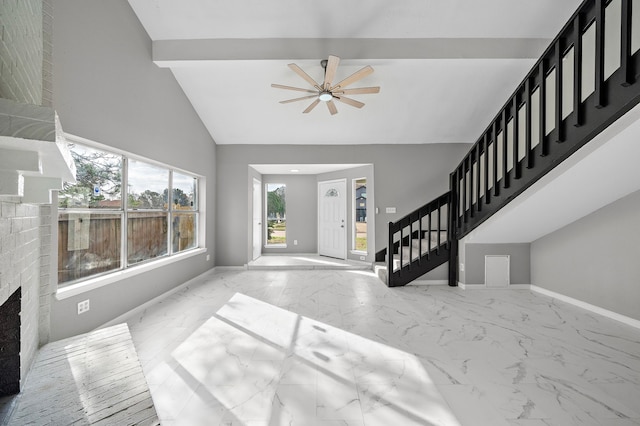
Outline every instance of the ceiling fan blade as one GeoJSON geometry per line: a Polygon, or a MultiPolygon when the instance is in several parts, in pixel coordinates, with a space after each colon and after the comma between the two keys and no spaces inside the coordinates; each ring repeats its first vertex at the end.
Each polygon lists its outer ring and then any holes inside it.
{"type": "Polygon", "coordinates": [[[281,101],[278,103],[284,104],[299,101],[308,99],[317,98],[317,95],[310,95],[312,96],[308,96],[297,98],[281,101]]]}
{"type": "Polygon", "coordinates": [[[337,94],[343,94],[347,95],[360,94],[370,94],[379,93],[380,91],[380,87],[364,87],[362,88],[347,89],[341,90],[337,90],[332,93],[337,94]]]}
{"type": "Polygon", "coordinates": [[[315,90],[301,88],[283,85],[277,84],[271,84],[271,87],[289,90],[305,92],[312,93],[317,93],[317,91],[315,90]]]}
{"type": "Polygon", "coordinates": [[[365,104],[361,102],[357,101],[353,99],[342,96],[336,96],[334,98],[342,102],[357,108],[362,108],[365,104]]]}
{"type": "Polygon", "coordinates": [[[340,59],[338,56],[329,55],[327,65],[325,71],[324,85],[324,89],[327,90],[331,87],[331,84],[335,76],[336,72],[340,59]]]}
{"type": "Polygon", "coordinates": [[[326,102],[328,108],[332,116],[338,113],[336,106],[332,100],[330,100],[326,102]]]}
{"type": "Polygon", "coordinates": [[[314,87],[318,89],[318,90],[322,90],[321,89],[320,85],[303,70],[297,65],[293,63],[289,64],[288,63],[289,69],[290,68],[314,87]]]}
{"type": "Polygon", "coordinates": [[[366,66],[343,80],[331,88],[331,91],[338,88],[343,88],[357,81],[370,74],[375,70],[370,66],[366,66]]]}
{"type": "Polygon", "coordinates": [[[320,101],[319,99],[316,99],[313,103],[308,106],[303,112],[304,113],[308,113],[316,106],[317,106],[320,101]]]}

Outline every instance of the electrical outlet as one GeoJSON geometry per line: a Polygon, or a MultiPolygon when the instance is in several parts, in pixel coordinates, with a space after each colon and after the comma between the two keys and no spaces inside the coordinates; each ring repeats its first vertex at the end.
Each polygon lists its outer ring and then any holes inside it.
{"type": "Polygon", "coordinates": [[[210,261],[210,256],[211,255],[207,254],[206,259],[207,262],[210,261]]]}
{"type": "Polygon", "coordinates": [[[294,245],[298,245],[298,240],[294,240],[294,245]]]}
{"type": "Polygon", "coordinates": [[[364,256],[360,256],[360,260],[365,261],[366,259],[366,257],[364,256]]]}
{"type": "Polygon", "coordinates": [[[77,311],[78,315],[79,315],[86,312],[90,310],[90,300],[88,299],[83,301],[82,301],[77,304],[77,311]]]}

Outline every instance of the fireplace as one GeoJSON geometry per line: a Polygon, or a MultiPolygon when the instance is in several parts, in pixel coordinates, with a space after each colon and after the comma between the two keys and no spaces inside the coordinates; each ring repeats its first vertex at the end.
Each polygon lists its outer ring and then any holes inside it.
{"type": "Polygon", "coordinates": [[[21,290],[19,287],[0,307],[0,396],[5,396],[19,393],[20,389],[20,329],[21,321],[20,317],[21,305],[21,290]]]}

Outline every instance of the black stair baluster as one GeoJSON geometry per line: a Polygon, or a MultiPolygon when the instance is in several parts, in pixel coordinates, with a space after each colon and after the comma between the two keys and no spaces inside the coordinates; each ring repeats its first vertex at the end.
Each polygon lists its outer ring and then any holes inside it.
{"type": "Polygon", "coordinates": [[[556,73],[555,107],[555,123],[556,143],[564,143],[564,136],[562,122],[562,112],[563,80],[562,76],[563,70],[562,62],[563,56],[563,38],[559,38],[556,43],[555,49],[556,73]]]}
{"type": "Polygon", "coordinates": [[[546,136],[546,77],[544,63],[544,58],[540,62],[538,71],[540,79],[539,88],[539,125],[539,134],[541,150],[540,151],[540,156],[547,156],[549,152],[548,145],[548,139],[546,136]]]}
{"type": "Polygon", "coordinates": [[[431,249],[431,234],[432,230],[431,223],[432,217],[431,215],[432,211],[429,207],[428,220],[428,236],[427,243],[428,247],[427,254],[427,259],[430,259],[431,249]]]}
{"type": "Polygon", "coordinates": [[[467,155],[464,160],[463,165],[463,210],[464,222],[467,223],[468,221],[468,194],[468,183],[467,178],[468,162],[469,156],[467,155]]]}
{"type": "Polygon", "coordinates": [[[502,130],[502,152],[501,165],[503,172],[502,174],[503,178],[503,188],[505,189],[509,188],[510,184],[508,168],[508,152],[507,117],[507,110],[503,108],[502,113],[502,124],[501,122],[502,130]]]}
{"type": "Polygon", "coordinates": [[[574,41],[574,74],[573,78],[574,90],[574,97],[573,102],[575,119],[574,126],[577,127],[582,126],[584,114],[582,104],[582,59],[583,51],[582,34],[584,23],[584,17],[582,13],[578,13],[574,21],[575,30],[574,31],[575,36],[574,41]]]}
{"type": "Polygon", "coordinates": [[[483,135],[484,153],[484,196],[486,205],[490,204],[491,200],[491,192],[489,188],[489,156],[488,152],[489,142],[490,141],[488,132],[483,135]]]}
{"type": "Polygon", "coordinates": [[[531,138],[532,127],[531,123],[532,119],[531,96],[531,77],[528,77],[525,82],[526,122],[525,140],[526,158],[525,156],[526,164],[526,168],[530,169],[534,167],[534,156],[532,155],[531,148],[532,143],[531,138]]]}
{"type": "Polygon", "coordinates": [[[514,179],[520,179],[521,175],[520,176],[519,158],[519,151],[518,147],[519,143],[519,130],[518,97],[517,95],[513,97],[513,119],[512,117],[513,129],[513,173],[514,179]]]}
{"type": "Polygon", "coordinates": [[[436,255],[440,255],[440,225],[441,215],[440,217],[441,211],[441,207],[440,203],[442,199],[438,198],[437,203],[437,229],[438,231],[437,236],[436,255]]]}
{"type": "Polygon", "coordinates": [[[418,219],[419,224],[418,247],[418,260],[419,264],[421,263],[423,251],[422,245],[423,235],[422,218],[423,220],[423,210],[421,209],[419,210],[418,219]]]}
{"type": "Polygon", "coordinates": [[[604,52],[605,42],[604,38],[605,24],[604,16],[605,10],[605,0],[595,0],[596,6],[595,22],[596,24],[596,45],[595,60],[596,64],[595,75],[595,95],[596,103],[595,107],[599,109],[605,107],[607,103],[604,94],[604,52]]]}
{"type": "Polygon", "coordinates": [[[481,166],[480,168],[481,160],[480,162],[481,154],[481,149],[484,139],[480,139],[482,140],[476,143],[476,171],[477,175],[476,182],[476,208],[478,212],[482,212],[481,193],[481,181],[484,177],[480,175],[481,166]]]}
{"type": "Polygon", "coordinates": [[[622,35],[621,46],[621,67],[623,70],[623,79],[622,86],[627,87],[635,82],[635,73],[633,68],[633,64],[631,60],[631,37],[632,25],[633,1],[629,0],[622,0],[621,4],[622,26],[621,37],[622,35]]]}
{"type": "Polygon", "coordinates": [[[468,155],[469,161],[469,190],[467,191],[469,194],[469,217],[471,218],[475,216],[474,208],[473,203],[473,191],[474,185],[473,183],[474,179],[473,174],[474,152],[475,151],[471,150],[468,155]]]}
{"type": "Polygon", "coordinates": [[[493,182],[494,196],[499,197],[500,191],[498,181],[498,168],[502,166],[498,162],[498,140],[497,133],[498,135],[497,121],[494,121],[492,126],[493,146],[493,182]]]}

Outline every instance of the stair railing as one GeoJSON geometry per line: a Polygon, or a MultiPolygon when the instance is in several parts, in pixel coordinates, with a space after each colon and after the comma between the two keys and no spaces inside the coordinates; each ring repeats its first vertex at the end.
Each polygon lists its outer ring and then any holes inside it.
{"type": "MultiPolygon", "coordinates": [[[[446,198],[448,220],[446,250],[449,257],[449,285],[457,284],[457,241],[469,233],[614,122],[640,103],[640,86],[637,82],[640,70],[640,7],[632,0],[585,0],[563,28],[454,171],[450,175],[450,192],[439,198],[440,202],[446,198]]],[[[422,245],[417,246],[421,256],[415,256],[412,241],[416,223],[421,234],[424,212],[420,208],[389,226],[388,282],[390,286],[403,285],[427,271],[437,263],[432,261],[443,249],[422,254],[422,245]],[[393,252],[399,254],[399,266],[393,262],[393,252]],[[406,241],[410,242],[407,250],[401,250],[406,241]]],[[[377,261],[383,251],[376,255],[377,261]]]]}
{"type": "Polygon", "coordinates": [[[395,222],[389,222],[388,244],[386,252],[387,266],[387,284],[391,287],[403,285],[413,280],[447,261],[449,256],[450,238],[447,225],[449,216],[450,204],[450,193],[448,192],[417,209],[395,222]]]}
{"type": "Polygon", "coordinates": [[[632,0],[586,0],[574,14],[451,175],[451,192],[456,201],[454,219],[456,239],[462,238],[584,145],[640,102],[640,85],[636,83],[640,67],[640,27],[640,11],[632,0]]]}

